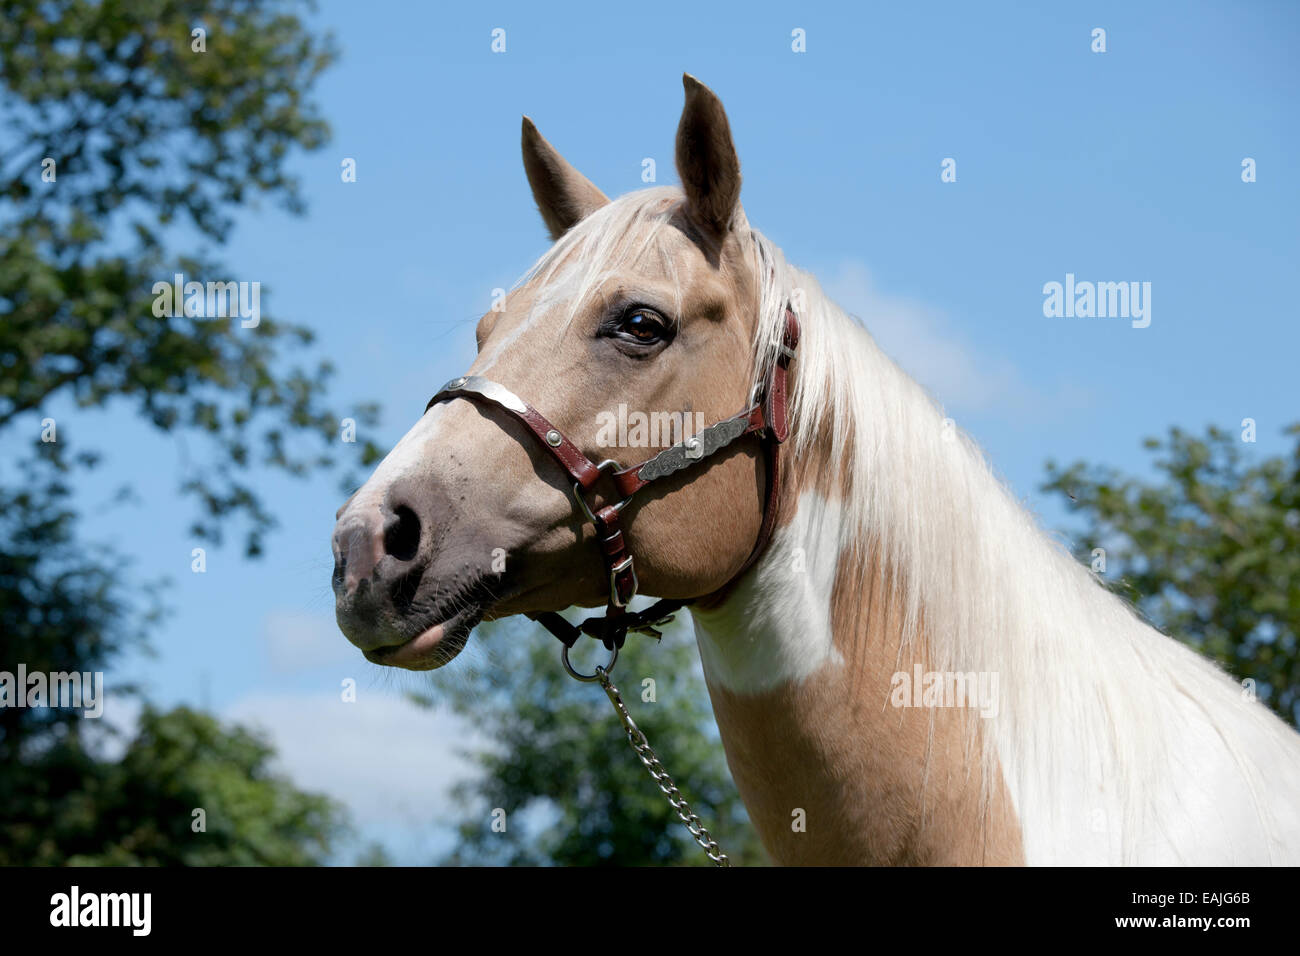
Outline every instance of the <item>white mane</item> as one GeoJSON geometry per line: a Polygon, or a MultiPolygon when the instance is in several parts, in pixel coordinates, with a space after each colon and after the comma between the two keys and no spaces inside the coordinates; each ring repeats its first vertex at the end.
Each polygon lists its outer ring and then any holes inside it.
{"type": "Polygon", "coordinates": [[[877,545],[905,611],[904,646],[919,636],[922,622],[934,670],[999,674],[999,709],[984,737],[986,772],[998,756],[1021,821],[1027,860],[1068,862],[1296,862],[1300,853],[1300,738],[1212,663],[1147,625],[1041,528],[992,472],[979,447],[949,421],[927,393],[879,349],[865,328],[827,298],[814,277],[787,265],[780,250],[756,232],[753,242],[766,277],[756,349],[767,366],[782,328],[785,302],[793,302],[803,328],[792,400],[794,457],[810,455],[814,441],[829,432],[833,447],[820,453],[855,477],[842,508],[841,554],[861,554],[867,541],[877,545]],[[1217,850],[1198,853],[1209,838],[1217,850]]]}

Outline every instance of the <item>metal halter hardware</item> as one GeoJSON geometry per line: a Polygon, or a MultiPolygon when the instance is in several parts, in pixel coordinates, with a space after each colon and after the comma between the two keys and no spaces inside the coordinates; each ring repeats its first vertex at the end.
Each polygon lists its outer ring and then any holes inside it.
{"type": "MultiPolygon", "coordinates": [[[[636,576],[631,553],[620,560],[610,563],[607,569],[609,582],[609,606],[618,609],[625,609],[639,587],[639,581],[636,576]],[[620,576],[630,574],[631,582],[630,587],[625,587],[626,594],[621,594],[618,583],[620,576]]],[[[573,495],[580,509],[597,528],[601,527],[601,519],[591,509],[584,498],[582,486],[576,481],[573,486],[573,495]]],[[[597,472],[602,473],[611,467],[616,471],[621,470],[621,466],[613,459],[605,459],[597,467],[597,472]]],[[[630,496],[610,506],[617,515],[631,500],[630,496]]],[[[548,443],[554,447],[559,442],[551,442],[550,438],[552,434],[559,435],[558,431],[552,429],[547,436],[548,443]]],[[[617,645],[614,646],[615,655],[607,666],[611,670],[616,659],[617,645]]]]}
{"type": "Polygon", "coordinates": [[[562,662],[566,672],[581,682],[599,682],[616,709],[631,746],[692,836],[717,866],[730,866],[729,861],[687,803],[632,718],[609,677],[629,631],[660,638],[658,627],[695,599],[662,599],[637,613],[627,608],[639,587],[633,556],[622,531],[620,514],[639,489],[703,461],[747,435],[757,435],[763,443],[768,485],[759,535],[745,563],[716,594],[725,593],[750,569],[766,547],[774,528],[780,491],[779,446],[788,436],[787,373],[799,342],[800,326],[792,308],[786,307],[783,335],[769,381],[755,385],[746,410],[712,425],[637,465],[624,468],[611,458],[593,464],[567,437],[532,406],[504,386],[480,376],[461,376],[450,381],[429,400],[426,411],[436,403],[458,397],[487,402],[511,413],[528,428],[573,481],[573,494],[578,510],[594,526],[608,580],[608,599],[605,613],[573,625],[555,611],[528,614],[563,643],[562,662]],[[590,675],[575,670],[569,659],[569,651],[584,633],[600,640],[610,652],[609,661],[590,675]],[[618,492],[619,500],[593,510],[585,497],[605,474],[618,492]]]}
{"type": "Polygon", "coordinates": [[[609,657],[603,668],[598,667],[594,673],[589,675],[581,673],[574,668],[569,657],[570,648],[562,645],[561,658],[564,669],[572,678],[585,683],[598,682],[602,672],[607,673],[612,672],[618,660],[619,649],[616,645],[609,652],[609,657]]]}

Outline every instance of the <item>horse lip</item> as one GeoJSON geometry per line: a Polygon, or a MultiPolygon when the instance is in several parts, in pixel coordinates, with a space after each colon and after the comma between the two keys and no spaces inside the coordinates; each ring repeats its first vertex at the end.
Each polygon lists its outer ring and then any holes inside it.
{"type": "Polygon", "coordinates": [[[482,617],[482,609],[459,610],[447,618],[424,627],[414,636],[399,644],[392,644],[363,651],[363,655],[372,663],[414,670],[432,670],[450,662],[464,648],[470,632],[482,617]]]}

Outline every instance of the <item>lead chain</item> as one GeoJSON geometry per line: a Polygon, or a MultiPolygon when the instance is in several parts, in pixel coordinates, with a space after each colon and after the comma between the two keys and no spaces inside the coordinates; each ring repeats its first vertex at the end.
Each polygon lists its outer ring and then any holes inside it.
{"type": "Polygon", "coordinates": [[[600,684],[611,701],[623,726],[630,745],[695,841],[705,852],[714,864],[721,867],[731,867],[730,861],[682,795],[628,711],[617,688],[612,682],[605,668],[597,666],[596,674],[600,684]]]}

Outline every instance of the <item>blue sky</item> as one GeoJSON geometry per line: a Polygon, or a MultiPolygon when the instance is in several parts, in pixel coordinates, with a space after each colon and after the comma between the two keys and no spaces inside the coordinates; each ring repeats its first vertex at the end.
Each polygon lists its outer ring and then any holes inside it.
{"type": "MultiPolygon", "coordinates": [[[[676,182],[671,156],[685,70],[712,87],[726,104],[744,170],[743,201],[751,221],[822,282],[985,448],[998,471],[1050,528],[1066,523],[1061,508],[1037,494],[1045,460],[1084,460],[1146,471],[1140,440],[1176,424],[1195,429],[1257,419],[1260,455],[1281,449],[1280,429],[1297,415],[1295,295],[1300,269],[1297,99],[1300,16],[1294,4],[807,5],[747,3],[728,13],[715,4],[589,5],[578,14],[537,6],[325,3],[312,22],[334,31],[343,54],[314,95],[335,134],[325,150],[293,158],[310,211],[298,220],[269,207],[244,213],[221,253],[232,278],[263,282],[262,309],[316,329],[319,352],[338,364],[337,400],[378,399],[385,409],[375,440],[387,448],[415,421],[435,387],[470,364],[475,321],[547,246],[519,160],[519,118],[526,112],[565,156],[612,196],[641,187],[642,159],[654,158],[660,183],[676,182]],[[1141,330],[1120,319],[1045,319],[1042,286],[1070,273],[1082,280],[1151,282],[1152,324],[1141,330]],[[358,182],[340,182],[342,158],[356,158],[358,182]],[[1091,52],[1091,30],[1106,29],[1107,53],[1091,52]],[[1242,158],[1256,160],[1258,182],[1241,182],[1242,158]],[[506,53],[491,53],[491,30],[506,29],[506,53]],[[941,161],[956,159],[957,182],[940,182],[941,161]],[[806,30],[807,53],[791,52],[793,29],[806,30]]],[[[197,703],[268,728],[296,780],[347,801],[366,835],[384,841],[400,862],[425,862],[446,843],[446,785],[464,770],[452,752],[468,732],[445,714],[417,712],[401,699],[401,690],[456,677],[395,675],[367,664],[333,628],[328,536],[341,498],[334,477],[301,482],[267,475],[259,485],[281,524],[263,561],[245,562],[234,547],[209,552],[207,574],[190,574],[190,505],[176,496],[181,450],[118,409],[86,417],[109,461],[81,491],[87,538],[112,540],[134,557],[133,580],[171,575],[174,614],[155,640],[156,658],[131,657],[116,674],[144,681],[155,701],[197,703]],[[103,508],[119,482],[135,483],[140,505],[103,508]],[[339,682],[355,677],[362,699],[341,704],[339,682]]]]}

